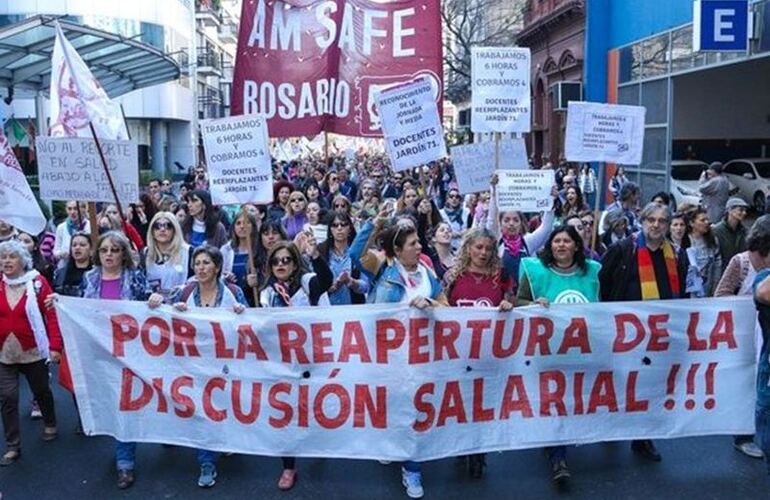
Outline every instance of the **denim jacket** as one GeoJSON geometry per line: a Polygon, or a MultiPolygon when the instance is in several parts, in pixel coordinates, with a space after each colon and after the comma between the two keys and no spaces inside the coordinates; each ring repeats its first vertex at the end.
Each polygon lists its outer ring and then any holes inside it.
{"type": "MultiPolygon", "coordinates": [[[[121,278],[121,300],[125,300],[142,301],[147,300],[150,294],[150,290],[144,274],[139,269],[124,269],[121,278]]],[[[102,277],[101,268],[97,266],[90,270],[83,276],[81,296],[85,298],[100,298],[102,277]]]]}
{"type": "MultiPolygon", "coordinates": [[[[353,266],[361,271],[370,281],[371,287],[368,297],[368,303],[397,303],[402,301],[406,293],[406,288],[402,277],[392,259],[380,256],[368,250],[370,240],[374,227],[372,222],[368,221],[357,234],[350,248],[350,254],[353,266]]],[[[428,274],[431,284],[432,293],[428,298],[442,303],[446,303],[441,284],[433,270],[428,269],[428,274]]]]}

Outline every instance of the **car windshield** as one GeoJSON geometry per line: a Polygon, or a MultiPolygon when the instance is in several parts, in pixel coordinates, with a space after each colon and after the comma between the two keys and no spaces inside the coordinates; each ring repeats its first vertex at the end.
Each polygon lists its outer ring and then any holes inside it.
{"type": "Polygon", "coordinates": [[[672,164],[672,171],[671,175],[673,179],[683,181],[698,181],[703,170],[703,166],[700,164],[672,164]]]}
{"type": "Polygon", "coordinates": [[[770,160],[766,161],[760,161],[754,162],[754,164],[760,177],[767,179],[770,179],[770,160]]]}

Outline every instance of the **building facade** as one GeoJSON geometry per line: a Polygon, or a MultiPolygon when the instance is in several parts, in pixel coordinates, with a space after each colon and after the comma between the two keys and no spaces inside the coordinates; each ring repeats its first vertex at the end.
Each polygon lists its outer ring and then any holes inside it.
{"type": "MultiPolygon", "coordinates": [[[[640,165],[625,166],[630,179],[640,183],[644,202],[657,191],[672,191],[671,162],[676,160],[727,161],[744,158],[761,158],[770,155],[770,93],[766,92],[770,85],[770,0],[752,0],[749,5],[753,15],[753,32],[749,38],[748,50],[740,52],[697,52],[693,50],[693,2],[688,0],[587,0],[585,100],[645,106],[646,114],[643,160],[640,165]]],[[[760,171],[754,183],[762,188],[748,196],[750,203],[770,182],[760,171]]]]}
{"type": "Polygon", "coordinates": [[[555,97],[554,90],[559,82],[569,82],[582,83],[585,40],[585,2],[581,0],[527,0],[524,10],[523,27],[517,38],[517,45],[530,48],[532,57],[531,72],[532,128],[528,138],[528,151],[535,165],[541,165],[548,162],[557,163],[564,158],[563,146],[566,123],[566,111],[559,110],[555,97]]]}

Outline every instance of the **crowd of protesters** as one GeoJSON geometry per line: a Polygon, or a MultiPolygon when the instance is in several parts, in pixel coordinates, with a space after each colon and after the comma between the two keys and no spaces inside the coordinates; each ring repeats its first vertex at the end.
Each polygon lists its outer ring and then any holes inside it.
{"type": "MultiPolygon", "coordinates": [[[[221,307],[240,313],[252,307],[292,307],[376,303],[407,303],[420,310],[437,307],[490,307],[506,311],[529,304],[574,303],[678,299],[752,294],[755,281],[761,325],[770,327],[770,281],[764,280],[770,261],[770,219],[761,216],[751,228],[744,227],[748,204],[738,198],[724,198],[720,182],[710,182],[704,190],[705,206],[681,206],[671,213],[669,196],[663,192],[642,203],[640,189],[619,170],[610,178],[609,190],[614,199],[598,219],[591,207],[600,190],[590,165],[557,167],[551,209],[534,215],[500,209],[495,202],[496,176],[485,193],[461,194],[450,162],[438,162],[405,172],[391,172],[383,155],[359,154],[355,159],[314,157],[274,165],[274,197],[271,203],[218,207],[212,203],[205,166],[197,166],[181,183],[153,178],[142,195],[121,214],[114,204],[104,204],[92,220],[85,204],[67,200],[65,220],[40,235],[29,235],[0,221],[0,401],[6,444],[0,466],[9,466],[21,458],[19,375],[28,379],[34,399],[30,415],[43,421],[43,440],[55,440],[58,431],[47,361],[60,362],[64,348],[53,306],[57,294],[105,300],[145,301],[151,309],[167,303],[182,315],[189,307],[221,307]]],[[[116,442],[117,487],[128,488],[135,482],[136,443],[116,442]]],[[[423,496],[421,464],[409,460],[400,469],[408,497],[423,496]]],[[[215,485],[217,452],[197,449],[200,487],[215,485]]],[[[569,481],[566,445],[546,449],[554,482],[569,481]]],[[[735,436],[734,446],[749,457],[760,458],[770,450],[770,438],[735,436]]],[[[283,456],[277,487],[288,491],[298,479],[296,459],[283,456]]],[[[759,369],[761,418],[770,423],[767,362],[759,369]]],[[[662,458],[651,439],[631,442],[633,452],[653,462],[662,458]]],[[[481,478],[487,462],[483,453],[465,457],[470,476],[481,478]]],[[[62,387],[73,391],[65,356],[58,375],[62,387]]]]}

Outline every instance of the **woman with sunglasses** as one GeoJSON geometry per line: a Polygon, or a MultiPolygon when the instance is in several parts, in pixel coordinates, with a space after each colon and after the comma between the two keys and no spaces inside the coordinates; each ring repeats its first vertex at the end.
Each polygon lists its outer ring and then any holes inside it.
{"type": "Polygon", "coordinates": [[[151,290],[166,298],[170,296],[176,288],[183,286],[192,274],[191,259],[193,248],[183,240],[181,227],[175,216],[169,212],[157,212],[150,223],[147,238],[147,247],[140,253],[139,266],[144,273],[151,290]]]}
{"type": "Polygon", "coordinates": [[[350,200],[343,195],[339,194],[333,198],[332,203],[332,207],[334,212],[343,214],[350,215],[352,207],[350,200]]]}
{"type": "MultiPolygon", "coordinates": [[[[298,247],[293,242],[283,241],[275,242],[268,254],[266,272],[266,282],[260,294],[260,306],[268,307],[314,306],[325,302],[328,306],[328,299],[324,300],[324,296],[332,285],[333,276],[328,266],[321,256],[316,241],[310,234],[304,232],[305,238],[298,238],[303,245],[303,253],[310,258],[313,272],[306,269],[304,259],[298,247]]],[[[282,457],[283,469],[278,481],[278,488],[285,491],[293,487],[297,478],[296,461],[294,457],[282,457]]]]}
{"type": "Polygon", "coordinates": [[[231,240],[220,249],[223,257],[223,273],[227,281],[232,280],[243,292],[250,307],[256,307],[253,289],[248,285],[247,276],[256,269],[256,259],[259,249],[259,226],[256,218],[247,211],[242,211],[236,215],[231,231],[231,240]],[[249,263],[249,255],[253,256],[254,262],[249,263]]]}
{"type": "Polygon", "coordinates": [[[182,224],[183,238],[194,248],[207,244],[211,246],[220,247],[225,244],[227,237],[225,226],[219,221],[220,214],[212,205],[210,194],[207,191],[197,190],[188,194],[187,201],[187,207],[189,216],[182,224]]]}
{"type": "Polygon", "coordinates": [[[278,221],[268,219],[260,226],[258,242],[255,255],[255,269],[253,273],[247,274],[246,278],[247,284],[250,288],[256,288],[261,289],[266,280],[267,256],[270,251],[277,242],[289,240],[288,239],[282,224],[278,221]]]}
{"type": "MultiPolygon", "coordinates": [[[[374,221],[368,221],[356,236],[351,246],[350,253],[353,264],[371,282],[371,290],[368,296],[371,303],[404,303],[420,309],[448,304],[439,280],[434,271],[421,261],[422,248],[415,224],[408,219],[398,221],[385,228],[385,224],[388,218],[390,208],[386,207],[379,213],[374,221]],[[384,255],[371,249],[377,239],[381,241],[384,255]]],[[[423,494],[421,464],[413,461],[408,461],[402,464],[402,482],[409,498],[421,498],[423,494]]]]}
{"type": "MultiPolygon", "coordinates": [[[[116,231],[111,231],[99,236],[94,257],[94,267],[84,275],[82,297],[91,299],[114,300],[145,301],[151,293],[145,277],[141,270],[137,269],[131,256],[130,243],[124,234],[116,231]]],[[[134,470],[135,465],[136,443],[117,442],[116,448],[117,484],[118,488],[125,489],[131,486],[135,481],[134,470]]]]}
{"type": "Polygon", "coordinates": [[[307,204],[307,200],[304,194],[300,191],[293,191],[290,195],[288,203],[286,207],[286,213],[282,220],[284,228],[289,239],[293,239],[298,234],[302,232],[307,221],[306,208],[307,204]]]}
{"type": "MultiPolygon", "coordinates": [[[[223,263],[222,253],[216,248],[208,245],[204,245],[195,249],[192,255],[192,260],[195,278],[182,288],[177,288],[173,294],[167,299],[158,294],[153,294],[148,301],[149,308],[155,308],[166,302],[173,304],[174,309],[180,312],[186,312],[190,307],[221,308],[228,308],[239,314],[245,310],[248,304],[242,291],[238,286],[227,284],[222,277],[223,263]]],[[[197,449],[197,459],[200,469],[198,486],[202,488],[209,488],[215,485],[217,476],[216,463],[217,453],[209,450],[197,449]]]]}
{"type": "Polygon", "coordinates": [[[369,289],[369,283],[367,278],[361,275],[360,271],[352,266],[352,262],[350,254],[350,246],[356,235],[352,220],[349,215],[342,213],[334,213],[330,221],[327,239],[320,247],[320,253],[328,264],[333,274],[334,280],[329,292],[329,300],[332,305],[361,304],[365,303],[365,296],[369,289]]]}

